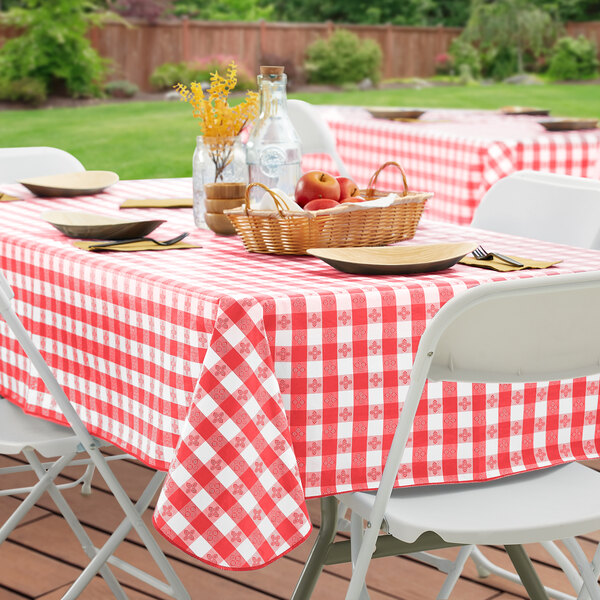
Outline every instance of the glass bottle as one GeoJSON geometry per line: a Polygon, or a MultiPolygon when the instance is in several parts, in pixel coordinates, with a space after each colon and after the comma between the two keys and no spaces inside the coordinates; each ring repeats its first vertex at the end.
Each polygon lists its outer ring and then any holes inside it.
{"type": "Polygon", "coordinates": [[[287,77],[283,71],[284,67],[268,66],[261,66],[258,78],[259,92],[259,115],[251,131],[246,146],[246,156],[250,182],[260,182],[271,189],[277,188],[289,195],[293,195],[296,184],[301,175],[301,144],[299,136],[294,128],[287,111],[287,100],[286,91],[287,77]]]}
{"type": "Polygon", "coordinates": [[[198,136],[193,158],[193,212],[195,225],[200,228],[206,228],[205,217],[205,184],[225,182],[232,183],[248,183],[248,174],[244,149],[240,137],[212,137],[198,136]]]}

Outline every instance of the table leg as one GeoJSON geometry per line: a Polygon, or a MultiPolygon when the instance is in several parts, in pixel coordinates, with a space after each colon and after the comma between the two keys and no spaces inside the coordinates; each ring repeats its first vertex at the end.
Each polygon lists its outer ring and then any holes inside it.
{"type": "Polygon", "coordinates": [[[329,549],[332,544],[337,532],[338,500],[334,497],[325,497],[321,499],[321,524],[317,539],[313,547],[292,595],[291,600],[309,600],[317,581],[323,569],[329,549]]]}
{"type": "Polygon", "coordinates": [[[531,561],[521,545],[506,545],[505,549],[517,572],[531,600],[549,600],[547,593],[532,565],[531,561]]]}

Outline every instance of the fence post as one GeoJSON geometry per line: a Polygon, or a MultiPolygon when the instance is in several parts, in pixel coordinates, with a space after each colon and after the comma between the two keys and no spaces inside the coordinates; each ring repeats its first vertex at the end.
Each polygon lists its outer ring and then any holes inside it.
{"type": "Polygon", "coordinates": [[[266,23],[264,19],[259,20],[260,33],[259,44],[261,57],[266,54],[267,36],[266,27],[266,23]]]}
{"type": "Polygon", "coordinates": [[[393,40],[393,34],[394,36],[393,28],[391,23],[386,23],[385,46],[385,54],[384,59],[383,78],[390,78],[394,76],[392,72],[394,63],[393,58],[393,51],[394,47],[393,40]]]}
{"type": "Polygon", "coordinates": [[[184,62],[188,62],[191,58],[190,45],[190,41],[189,20],[187,16],[184,16],[181,21],[182,35],[181,34],[182,44],[182,54],[184,62]]]}
{"type": "Polygon", "coordinates": [[[334,24],[331,20],[327,20],[329,21],[326,21],[327,31],[327,35],[330,36],[333,34],[334,30],[334,24]]]}

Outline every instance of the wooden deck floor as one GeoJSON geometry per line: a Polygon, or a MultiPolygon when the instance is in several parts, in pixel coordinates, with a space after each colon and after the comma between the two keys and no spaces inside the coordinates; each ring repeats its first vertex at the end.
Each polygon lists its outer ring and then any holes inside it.
{"type": "MultiPolygon", "coordinates": [[[[59,600],[87,561],[78,543],[54,507],[47,495],[42,499],[4,544],[0,545],[0,600],[59,600]]],[[[319,506],[318,501],[311,501],[310,508],[316,525],[310,540],[274,564],[257,571],[237,573],[208,568],[170,545],[159,534],[155,535],[193,599],[246,600],[289,599],[316,534],[319,506]]],[[[394,557],[372,561],[368,581],[372,600],[421,600],[434,599],[445,577],[436,570],[407,557],[394,557]]],[[[65,494],[95,543],[100,545],[121,519],[120,509],[99,478],[94,479],[94,492],[88,498],[81,495],[79,489],[67,490],[65,494]]],[[[459,600],[512,600],[526,597],[521,587],[495,576],[484,579],[478,578],[473,564],[469,561],[452,597],[459,600]]],[[[333,600],[343,598],[349,575],[348,565],[329,567],[319,581],[312,600],[333,600]]],[[[568,593],[572,593],[563,572],[552,566],[552,561],[541,547],[536,545],[527,548],[544,583],[568,593]]],[[[138,463],[119,461],[112,464],[131,497],[136,499],[152,472],[138,463]]],[[[131,534],[116,554],[158,575],[146,553],[138,544],[137,535],[131,534]]],[[[154,600],[166,597],[120,571],[113,569],[132,600],[154,600]]],[[[103,581],[97,577],[81,596],[82,600],[107,600],[112,595],[103,581]]],[[[18,503],[18,499],[0,496],[0,522],[4,521],[18,503]]],[[[484,552],[497,563],[506,566],[510,564],[504,552],[496,548],[485,548],[484,552]]],[[[586,552],[592,554],[600,537],[600,532],[581,540],[586,552]]],[[[15,480],[25,481],[25,475],[11,477],[10,486],[19,485],[15,480]]],[[[1,458],[0,466],[15,464],[13,459],[1,458]]],[[[144,517],[150,523],[152,514],[149,509],[144,517]]],[[[444,554],[452,555],[457,551],[453,548],[444,554]]]]}

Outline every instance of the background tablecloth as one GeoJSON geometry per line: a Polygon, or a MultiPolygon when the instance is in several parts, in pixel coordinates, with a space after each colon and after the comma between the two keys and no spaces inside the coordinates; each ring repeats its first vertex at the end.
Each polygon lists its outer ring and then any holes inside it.
{"type": "MultiPolygon", "coordinates": [[[[517,170],[528,169],[600,179],[600,129],[556,132],[546,131],[538,122],[542,117],[503,115],[495,111],[436,109],[427,110],[421,118],[413,122],[405,122],[374,118],[365,109],[357,107],[320,107],[319,108],[336,138],[338,152],[359,186],[364,187],[378,167],[389,160],[399,161],[406,170],[410,189],[433,191],[435,196],[427,205],[425,214],[428,218],[460,224],[469,224],[482,197],[495,182],[517,170]]],[[[400,190],[402,182],[398,171],[392,168],[384,170],[377,183],[384,189],[400,190]]],[[[307,155],[303,162],[303,170],[317,169],[336,170],[328,156],[307,155]]]]}

